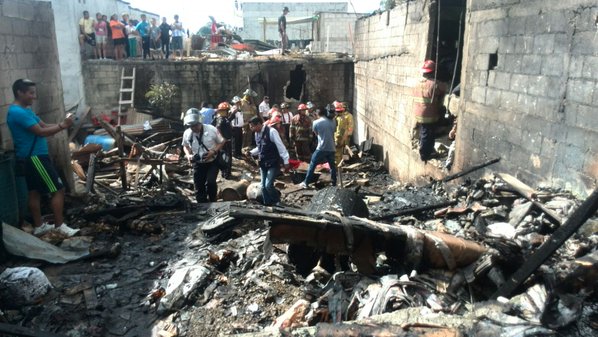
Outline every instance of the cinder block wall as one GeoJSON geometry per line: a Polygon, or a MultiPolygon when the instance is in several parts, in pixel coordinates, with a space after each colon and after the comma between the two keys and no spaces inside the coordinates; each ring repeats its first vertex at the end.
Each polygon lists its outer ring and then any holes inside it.
{"type": "Polygon", "coordinates": [[[412,89],[421,77],[420,70],[429,48],[428,37],[430,30],[429,3],[421,1],[400,4],[392,10],[357,21],[355,35],[355,89],[354,93],[355,105],[356,129],[355,140],[359,142],[373,137],[376,144],[382,145],[384,153],[384,160],[393,175],[403,180],[412,180],[425,174],[437,176],[441,173],[434,167],[422,164],[417,153],[412,151],[410,132],[415,124],[412,111],[412,89]]]}
{"type": "Polygon", "coordinates": [[[314,39],[311,43],[313,52],[335,52],[353,54],[355,30],[355,21],[363,14],[351,13],[336,13],[322,12],[318,13],[319,19],[313,23],[313,30],[312,34],[314,39]]]}
{"type": "Polygon", "coordinates": [[[147,104],[144,96],[152,83],[167,81],[180,87],[181,94],[172,110],[167,112],[167,116],[178,117],[181,112],[191,107],[198,107],[203,100],[216,104],[223,101],[230,101],[234,95],[241,95],[248,87],[248,79],[250,80],[252,89],[259,93],[258,104],[264,94],[271,96],[271,104],[283,102],[285,88],[290,80],[290,74],[298,65],[302,65],[306,78],[303,90],[305,100],[311,100],[320,106],[338,99],[353,103],[353,61],[348,59],[336,60],[302,59],[300,60],[271,61],[263,60],[237,61],[180,62],[164,61],[126,61],[117,63],[110,61],[95,61],[85,62],[83,66],[83,75],[86,79],[85,85],[86,101],[95,113],[108,111],[118,106],[118,94],[122,67],[136,67],[137,76],[136,85],[135,104],[140,107],[147,104]]]}
{"type": "Polygon", "coordinates": [[[566,187],[583,194],[596,186],[598,175],[598,47],[597,29],[598,5],[594,0],[573,0],[569,1],[549,0],[511,1],[469,0],[464,53],[465,59],[462,89],[462,114],[459,119],[456,168],[462,168],[498,155],[504,160],[492,169],[510,172],[533,186],[543,182],[566,187]],[[495,57],[498,62],[494,65],[490,60],[495,57]]]}
{"type": "MultiPolygon", "coordinates": [[[[4,150],[12,150],[13,146],[11,134],[6,123],[7,107],[15,100],[12,91],[12,83],[19,78],[28,78],[37,83],[37,100],[32,109],[47,123],[55,123],[65,117],[62,95],[62,88],[54,28],[54,18],[51,3],[28,0],[2,0],[0,6],[0,148],[4,150]]],[[[70,159],[67,153],[67,134],[63,132],[48,138],[51,156],[65,177],[72,183],[72,175],[70,167],[70,159]]]]}

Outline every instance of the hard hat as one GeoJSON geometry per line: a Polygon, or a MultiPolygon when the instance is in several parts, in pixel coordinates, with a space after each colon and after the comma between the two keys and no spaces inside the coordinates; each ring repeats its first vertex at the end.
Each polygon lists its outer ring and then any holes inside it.
{"type": "Polygon", "coordinates": [[[217,110],[221,111],[222,110],[228,110],[226,111],[230,110],[230,104],[227,102],[223,102],[219,104],[217,110]]]}
{"type": "Polygon", "coordinates": [[[333,105],[335,109],[335,111],[344,111],[344,108],[343,103],[336,101],[335,102],[334,100],[333,105]]]}
{"type": "Polygon", "coordinates": [[[241,98],[238,96],[234,96],[232,99],[232,103],[235,104],[241,101],[241,98]]]}
{"type": "Polygon", "coordinates": [[[203,116],[199,114],[187,114],[184,118],[184,123],[186,126],[190,126],[203,123],[203,116]]]}
{"type": "Polygon", "coordinates": [[[315,106],[311,101],[308,101],[307,104],[306,103],[308,109],[312,109],[316,107],[315,106]]]}
{"type": "Polygon", "coordinates": [[[257,93],[254,91],[250,89],[247,89],[243,94],[244,96],[248,96],[257,97],[257,93]]]}
{"type": "Polygon", "coordinates": [[[435,71],[436,65],[434,61],[432,60],[426,60],[421,70],[423,74],[424,73],[430,73],[435,71]]]}
{"type": "Polygon", "coordinates": [[[192,114],[200,114],[200,110],[196,108],[191,108],[187,110],[185,114],[186,116],[192,114]]]}
{"type": "Polygon", "coordinates": [[[302,103],[303,104],[300,104],[297,108],[298,111],[306,110],[308,109],[307,105],[302,103]]]}
{"type": "Polygon", "coordinates": [[[288,108],[289,108],[289,104],[285,102],[283,102],[280,106],[281,109],[288,108]]]}

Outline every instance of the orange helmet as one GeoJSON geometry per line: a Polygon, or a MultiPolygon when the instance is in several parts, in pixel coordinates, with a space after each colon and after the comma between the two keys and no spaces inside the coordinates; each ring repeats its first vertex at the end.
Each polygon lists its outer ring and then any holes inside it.
{"type": "Polygon", "coordinates": [[[218,105],[218,109],[216,110],[228,110],[226,111],[230,110],[230,104],[227,102],[223,102],[218,105]]]}
{"type": "Polygon", "coordinates": [[[339,112],[340,111],[344,111],[345,108],[343,103],[342,103],[338,101],[334,101],[333,104],[333,105],[335,109],[335,111],[339,112]]]}
{"type": "Polygon", "coordinates": [[[269,119],[268,123],[269,125],[273,125],[277,124],[282,123],[282,116],[278,114],[275,114],[269,119]]]}
{"type": "Polygon", "coordinates": [[[432,60],[426,60],[421,70],[423,74],[424,73],[430,73],[435,71],[436,67],[436,65],[434,61],[432,60]]]}
{"type": "Polygon", "coordinates": [[[307,105],[302,103],[303,104],[300,104],[297,108],[298,111],[306,110],[308,109],[307,105]]]}

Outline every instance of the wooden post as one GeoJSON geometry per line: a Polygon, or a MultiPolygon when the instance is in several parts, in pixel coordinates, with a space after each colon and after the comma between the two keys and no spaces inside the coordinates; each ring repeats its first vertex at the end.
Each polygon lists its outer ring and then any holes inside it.
{"type": "MultiPolygon", "coordinates": [[[[115,138],[117,145],[118,150],[118,154],[120,158],[124,158],[124,136],[121,129],[120,125],[116,127],[116,133],[115,131],[116,138],[115,138]]],[[[127,175],[125,162],[124,161],[120,161],[119,166],[120,164],[120,176],[123,190],[127,190],[127,179],[126,175],[127,175]]]]}
{"type": "Polygon", "coordinates": [[[95,179],[95,172],[96,154],[92,153],[90,156],[86,180],[86,191],[87,193],[94,192],[94,188],[93,186],[95,179]]]}

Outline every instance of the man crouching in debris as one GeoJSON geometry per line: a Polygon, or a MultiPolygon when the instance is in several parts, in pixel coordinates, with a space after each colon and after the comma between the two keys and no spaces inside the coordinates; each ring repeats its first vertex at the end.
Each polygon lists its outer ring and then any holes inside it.
{"type": "Polygon", "coordinates": [[[285,170],[289,170],[289,154],[282,141],[279,133],[274,127],[264,124],[260,117],[255,116],[249,120],[251,130],[255,133],[255,139],[257,147],[250,151],[252,156],[258,156],[261,176],[261,181],[263,200],[264,205],[278,205],[280,202],[280,197],[278,192],[274,186],[274,181],[280,171],[280,164],[283,163],[285,170]]]}
{"type": "Polygon", "coordinates": [[[446,83],[436,80],[436,63],[431,60],[426,60],[421,70],[423,78],[416,86],[413,93],[414,113],[419,129],[419,152],[421,161],[427,161],[431,159],[435,156],[434,146],[435,142],[435,126],[440,117],[443,98],[449,88],[446,83]]]}
{"type": "Polygon", "coordinates": [[[198,203],[215,202],[217,195],[217,182],[218,166],[215,162],[216,156],[224,145],[226,141],[214,126],[202,124],[202,116],[198,114],[190,114],[185,116],[184,122],[189,128],[184,132],[182,143],[188,162],[193,164],[193,175],[196,194],[196,199],[198,203]]]}
{"type": "Polygon", "coordinates": [[[7,123],[12,135],[18,164],[18,173],[25,176],[29,192],[28,197],[28,203],[35,227],[33,234],[38,236],[55,229],[69,237],[75,235],[79,230],[68,227],[64,222],[63,214],[64,198],[64,187],[49,157],[48,144],[46,138],[67,129],[73,124],[72,118],[69,114],[64,120],[57,124],[45,124],[30,108],[36,98],[35,82],[25,79],[20,79],[14,82],[12,88],[15,99],[14,103],[9,107],[7,115],[7,123]],[[41,198],[42,194],[51,194],[50,205],[54,215],[54,225],[42,223],[41,210],[41,198]]]}

